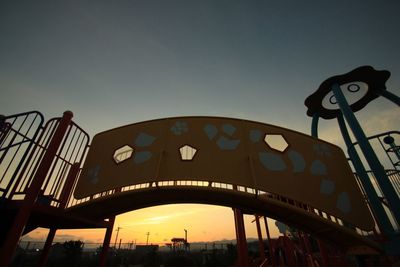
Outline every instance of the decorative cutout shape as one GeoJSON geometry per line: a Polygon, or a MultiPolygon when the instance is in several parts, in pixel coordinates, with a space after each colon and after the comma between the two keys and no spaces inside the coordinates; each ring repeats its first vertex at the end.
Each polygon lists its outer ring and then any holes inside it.
{"type": "Polygon", "coordinates": [[[260,130],[252,129],[254,130],[250,130],[249,135],[250,140],[254,143],[255,143],[259,142],[262,138],[262,132],[260,130]]]}
{"type": "Polygon", "coordinates": [[[325,144],[314,144],[313,146],[313,150],[315,151],[317,155],[322,156],[329,156],[330,158],[331,154],[329,147],[325,144]]]}
{"type": "Polygon", "coordinates": [[[314,160],[311,165],[310,170],[313,175],[327,175],[327,169],[325,164],[319,160],[314,160]]]}
{"type": "Polygon", "coordinates": [[[135,164],[140,164],[147,161],[152,157],[152,153],[149,151],[143,151],[135,153],[134,160],[135,164]]]}
{"type": "Polygon", "coordinates": [[[322,194],[329,195],[333,193],[335,189],[335,182],[333,180],[327,179],[322,179],[320,185],[320,193],[322,194]]]}
{"type": "Polygon", "coordinates": [[[148,134],[144,133],[140,133],[135,140],[135,145],[138,147],[145,147],[149,146],[154,142],[156,138],[148,134]]]}
{"type": "Polygon", "coordinates": [[[303,155],[296,151],[292,150],[291,149],[288,153],[288,156],[292,163],[293,167],[293,172],[296,173],[300,173],[304,171],[306,166],[306,163],[304,159],[303,155]]]}
{"type": "Polygon", "coordinates": [[[341,192],[339,195],[337,200],[336,207],[340,210],[345,213],[350,213],[351,211],[351,206],[350,199],[347,192],[341,192]]]}
{"type": "Polygon", "coordinates": [[[267,170],[276,171],[282,171],[286,170],[287,167],[285,163],[279,154],[275,154],[271,153],[260,152],[259,155],[259,159],[262,164],[267,170]]]}
{"type": "Polygon", "coordinates": [[[223,124],[222,127],[223,132],[229,135],[230,136],[231,136],[235,133],[236,129],[237,128],[230,124],[223,124]]]}
{"type": "Polygon", "coordinates": [[[222,150],[235,150],[238,146],[240,144],[240,140],[231,140],[221,135],[217,141],[217,143],[218,147],[222,150]]]}
{"type": "Polygon", "coordinates": [[[92,184],[97,184],[99,179],[99,173],[101,169],[101,166],[100,165],[96,165],[96,166],[90,169],[89,168],[88,175],[89,179],[92,184]]]}
{"type": "Polygon", "coordinates": [[[279,134],[266,134],[264,140],[267,145],[271,148],[275,150],[280,152],[284,152],[289,145],[283,136],[279,134]]]}
{"type": "Polygon", "coordinates": [[[185,145],[179,149],[181,157],[182,160],[187,161],[193,160],[194,157],[197,151],[197,149],[189,145],[185,145]]]}
{"type": "Polygon", "coordinates": [[[211,124],[207,124],[203,129],[205,133],[209,139],[210,140],[211,140],[217,135],[218,131],[216,127],[217,126],[215,126],[211,124]]]}
{"type": "Polygon", "coordinates": [[[170,129],[174,134],[175,135],[180,135],[184,133],[188,132],[188,127],[186,122],[181,121],[177,121],[170,129]]]}
{"type": "Polygon", "coordinates": [[[115,162],[117,164],[122,162],[132,157],[133,152],[133,148],[128,145],[124,145],[124,146],[118,149],[114,152],[113,158],[115,162]]]}

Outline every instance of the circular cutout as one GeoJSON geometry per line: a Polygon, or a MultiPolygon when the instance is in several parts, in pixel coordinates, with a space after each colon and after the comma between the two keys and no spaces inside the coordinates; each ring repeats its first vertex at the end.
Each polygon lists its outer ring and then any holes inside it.
{"type": "Polygon", "coordinates": [[[337,104],[337,101],[335,96],[333,95],[329,98],[329,102],[334,105],[335,104],[337,104]]]}
{"type": "Polygon", "coordinates": [[[358,92],[360,90],[360,86],[358,84],[354,83],[351,84],[350,83],[347,87],[347,90],[350,92],[355,93],[353,92],[358,92]]]}

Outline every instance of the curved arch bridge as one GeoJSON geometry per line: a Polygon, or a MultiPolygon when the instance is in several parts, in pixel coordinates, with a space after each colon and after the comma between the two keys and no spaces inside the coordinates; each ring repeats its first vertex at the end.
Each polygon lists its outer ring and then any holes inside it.
{"type": "Polygon", "coordinates": [[[69,209],[70,214],[87,215],[99,219],[131,210],[155,205],[177,203],[203,203],[235,207],[251,214],[264,214],[325,238],[346,248],[363,245],[379,250],[379,246],[342,225],[346,225],[369,231],[374,228],[374,222],[343,152],[339,147],[301,133],[275,126],[247,120],[215,117],[176,117],[132,124],[100,133],[94,137],[80,177],[74,192],[75,197],[81,199],[94,196],[90,201],[69,209]],[[96,197],[108,192],[108,196],[96,197]]]}
{"type": "Polygon", "coordinates": [[[382,250],[378,244],[358,234],[356,230],[372,231],[375,227],[371,214],[343,152],[339,147],[301,133],[275,126],[247,120],[215,117],[181,117],[162,119],[132,124],[107,131],[95,135],[89,148],[89,136],[72,121],[72,112],[65,112],[63,117],[50,120],[44,126],[41,119],[33,136],[29,136],[30,126],[25,134],[20,131],[24,127],[16,125],[19,119],[24,123],[28,121],[25,117],[43,118],[36,111],[2,118],[0,132],[2,160],[12,167],[3,169],[1,189],[2,197],[2,214],[10,220],[2,220],[2,248],[0,258],[9,261],[11,251],[21,235],[39,226],[51,228],[45,248],[49,249],[56,230],[62,228],[107,227],[103,253],[105,257],[111,236],[115,215],[128,211],[157,205],[179,203],[200,203],[226,206],[234,209],[237,238],[244,230],[242,213],[266,216],[276,219],[335,244],[349,252],[360,253],[378,253],[382,250]],[[79,167],[86,153],[86,158],[81,171],[79,167]]]}
{"type": "Polygon", "coordinates": [[[76,217],[85,217],[95,221],[102,220],[125,212],[153,206],[168,204],[189,203],[193,203],[217,205],[240,209],[245,214],[265,216],[284,222],[289,225],[320,238],[343,249],[350,254],[362,251],[374,254],[382,252],[382,248],[375,242],[358,234],[354,230],[341,225],[338,221],[334,219],[330,216],[326,218],[320,215],[322,212],[300,202],[285,198],[281,196],[268,193],[257,194],[249,188],[245,191],[217,187],[198,185],[189,185],[198,181],[185,181],[188,185],[176,185],[154,186],[129,190],[124,192],[116,192],[72,207],[66,210],[66,214],[76,217]]]}

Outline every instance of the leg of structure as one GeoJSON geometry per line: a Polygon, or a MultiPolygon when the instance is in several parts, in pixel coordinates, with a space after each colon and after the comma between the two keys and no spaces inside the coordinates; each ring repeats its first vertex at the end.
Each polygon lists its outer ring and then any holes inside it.
{"type": "Polygon", "coordinates": [[[57,230],[56,228],[50,228],[45,244],[42,252],[41,255],[39,262],[37,266],[39,267],[43,267],[46,266],[47,261],[50,250],[57,230]]]}
{"type": "Polygon", "coordinates": [[[100,267],[105,267],[109,248],[113,229],[115,220],[115,216],[114,216],[110,218],[109,219],[109,224],[106,230],[105,236],[104,238],[102,250],[100,255],[99,266],[100,267]]]}
{"type": "Polygon", "coordinates": [[[236,232],[237,246],[238,257],[237,262],[237,266],[243,267],[247,267],[249,266],[249,262],[247,248],[247,244],[245,230],[243,216],[242,211],[236,208],[233,208],[234,213],[235,225],[236,232]]]}
{"type": "Polygon", "coordinates": [[[270,260],[272,265],[272,267],[276,267],[275,260],[274,250],[270,235],[269,229],[266,216],[265,218],[264,216],[264,221],[267,235],[269,247],[270,260]]]}
{"type": "Polygon", "coordinates": [[[255,219],[257,231],[258,238],[259,244],[259,248],[260,256],[262,263],[265,260],[266,256],[265,257],[265,252],[261,230],[259,218],[259,216],[255,215],[255,219]]]}
{"type": "Polygon", "coordinates": [[[348,149],[348,153],[351,159],[356,172],[358,175],[366,194],[371,208],[373,212],[381,232],[386,235],[392,235],[394,232],[393,228],[382,205],[377,193],[362,163],[362,162],[353,145],[343,117],[338,115],[337,119],[343,138],[348,149]]]}
{"type": "Polygon", "coordinates": [[[330,267],[329,262],[329,260],[325,245],[321,240],[317,239],[318,246],[320,251],[321,259],[322,259],[323,267],[330,267]]]}
{"type": "Polygon", "coordinates": [[[338,84],[334,84],[332,87],[333,92],[341,110],[353,133],[358,142],[361,149],[371,169],[375,176],[377,181],[381,188],[385,196],[398,223],[400,223],[400,209],[397,207],[400,207],[400,200],[391,183],[389,180],[385,171],[368,140],[359,123],[347,102],[345,97],[338,84]]]}
{"type": "Polygon", "coordinates": [[[312,121],[311,134],[313,137],[318,138],[318,125],[319,117],[318,113],[315,113],[312,118],[312,121]]]}
{"type": "Polygon", "coordinates": [[[399,106],[400,106],[400,98],[396,95],[386,90],[383,90],[377,93],[381,94],[380,95],[391,101],[399,106]]]}
{"type": "Polygon", "coordinates": [[[40,192],[43,183],[59,148],[73,116],[72,112],[67,111],[62,118],[53,136],[40,164],[31,184],[28,189],[22,204],[17,213],[12,226],[8,232],[0,252],[0,261],[3,266],[9,266],[20,238],[29,219],[33,207],[40,192]]]}

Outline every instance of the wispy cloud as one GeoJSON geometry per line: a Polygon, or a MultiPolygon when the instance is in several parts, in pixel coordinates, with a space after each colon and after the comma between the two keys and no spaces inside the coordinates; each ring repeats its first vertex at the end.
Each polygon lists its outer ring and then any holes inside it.
{"type": "Polygon", "coordinates": [[[210,208],[198,208],[200,209],[195,209],[188,211],[180,211],[172,213],[168,215],[156,216],[149,217],[136,221],[138,222],[133,222],[125,225],[124,227],[136,226],[141,225],[151,225],[163,223],[166,223],[171,220],[180,217],[187,216],[210,210],[210,208]]]}

